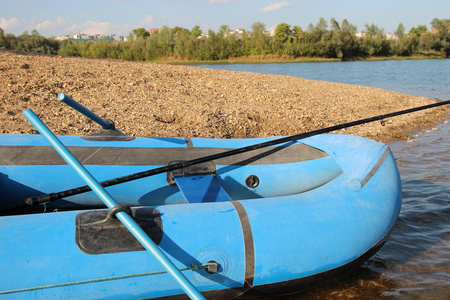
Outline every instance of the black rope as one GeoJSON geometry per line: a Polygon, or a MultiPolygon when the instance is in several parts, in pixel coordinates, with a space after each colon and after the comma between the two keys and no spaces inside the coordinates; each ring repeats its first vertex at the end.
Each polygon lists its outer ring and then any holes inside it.
{"type": "MultiPolygon", "coordinates": [[[[103,187],[107,187],[135,180],[163,173],[214,160],[239,154],[246,152],[305,138],[355,126],[376,121],[383,121],[384,119],[440,106],[450,104],[450,100],[447,100],[427,105],[376,116],[355,121],[312,131],[298,134],[273,140],[215,154],[191,160],[176,163],[165,166],[120,177],[100,182],[103,187]]],[[[76,195],[90,191],[89,185],[76,188],[26,199],[25,202],[28,205],[34,206],[42,203],[51,202],[63,198],[76,195]]],[[[18,203],[13,207],[23,207],[24,204],[18,203]]]]}

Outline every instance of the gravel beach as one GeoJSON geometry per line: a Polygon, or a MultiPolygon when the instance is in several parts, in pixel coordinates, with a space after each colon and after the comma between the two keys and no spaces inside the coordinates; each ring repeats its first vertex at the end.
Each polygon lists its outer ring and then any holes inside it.
{"type": "MultiPolygon", "coordinates": [[[[433,103],[430,99],[402,94],[379,89],[278,75],[264,75],[253,73],[206,69],[184,66],[164,65],[150,63],[13,53],[0,50],[0,133],[37,133],[21,113],[30,107],[55,134],[68,135],[86,135],[96,132],[99,126],[57,100],[57,95],[63,92],[103,117],[114,120],[117,128],[130,136],[160,136],[226,138],[240,138],[289,135],[300,133],[422,105],[433,103]]],[[[362,136],[381,141],[407,137],[412,132],[431,127],[448,117],[448,107],[441,107],[387,119],[384,126],[377,122],[354,127],[337,132],[362,136]]]]}

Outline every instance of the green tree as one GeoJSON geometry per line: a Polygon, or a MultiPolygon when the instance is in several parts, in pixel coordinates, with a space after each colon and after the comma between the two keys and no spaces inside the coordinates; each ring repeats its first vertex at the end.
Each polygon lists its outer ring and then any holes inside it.
{"type": "Polygon", "coordinates": [[[69,40],[65,40],[61,42],[60,50],[59,48],[58,54],[64,56],[81,56],[79,49],[75,43],[77,43],[78,42],[67,41],[69,40]]]}
{"type": "Polygon", "coordinates": [[[212,30],[209,30],[208,33],[207,46],[207,50],[205,51],[206,57],[209,60],[217,60],[222,58],[227,56],[222,52],[226,49],[225,48],[223,44],[224,40],[223,37],[217,34],[212,30]]]}
{"type": "Polygon", "coordinates": [[[275,29],[275,36],[281,43],[285,43],[290,41],[292,33],[291,26],[286,23],[281,23],[277,25],[275,29]]]}
{"type": "Polygon", "coordinates": [[[173,31],[167,26],[163,26],[159,32],[157,36],[158,41],[158,45],[160,46],[164,56],[168,57],[173,55],[173,51],[175,44],[175,37],[173,31]]]}
{"type": "Polygon", "coordinates": [[[97,41],[90,44],[89,50],[91,54],[92,57],[101,58],[110,58],[110,47],[109,42],[105,41],[107,40],[103,40],[101,41],[97,41]]]}
{"type": "Polygon", "coordinates": [[[438,19],[436,18],[432,20],[431,25],[433,30],[437,31],[437,34],[440,40],[441,48],[441,50],[445,52],[447,57],[450,57],[450,19],[438,19]]]}
{"type": "Polygon", "coordinates": [[[130,34],[135,39],[141,38],[145,38],[150,37],[150,33],[144,28],[136,28],[138,29],[133,29],[130,34]]]}
{"type": "Polygon", "coordinates": [[[295,41],[299,42],[302,41],[303,35],[304,33],[301,27],[297,25],[294,25],[292,29],[292,35],[295,40],[295,41]]]}
{"type": "Polygon", "coordinates": [[[340,30],[334,32],[339,36],[340,47],[337,52],[337,57],[342,58],[353,57],[359,55],[359,50],[360,52],[358,41],[357,43],[356,36],[357,28],[354,24],[349,23],[347,19],[344,19],[340,26],[340,30]]]}
{"type": "Polygon", "coordinates": [[[362,48],[365,55],[374,56],[386,56],[390,54],[390,47],[384,35],[384,29],[379,27],[373,23],[369,25],[366,22],[365,27],[365,34],[363,38],[362,44],[362,48]]]}
{"type": "Polygon", "coordinates": [[[158,36],[158,34],[155,34],[155,36],[145,40],[145,60],[148,61],[152,61],[156,60],[161,57],[164,57],[164,54],[159,45],[158,36]]]}
{"type": "Polygon", "coordinates": [[[431,25],[433,30],[437,30],[441,33],[448,33],[450,30],[450,19],[438,19],[436,18],[431,21],[431,25]]]}
{"type": "Polygon", "coordinates": [[[225,25],[221,25],[217,34],[222,37],[225,38],[229,35],[230,29],[228,25],[224,24],[225,25]]]}
{"type": "Polygon", "coordinates": [[[134,61],[145,61],[147,57],[146,48],[146,39],[141,37],[136,40],[130,42],[131,60],[134,61]]]}
{"type": "Polygon", "coordinates": [[[400,56],[407,56],[412,55],[412,53],[416,51],[418,39],[416,37],[412,37],[409,35],[404,34],[401,38],[396,39],[390,41],[390,53],[391,55],[400,56]]]}
{"type": "Polygon", "coordinates": [[[224,47],[220,51],[219,57],[222,59],[226,59],[227,58],[236,56],[237,49],[236,48],[236,37],[231,33],[229,32],[231,31],[228,25],[222,25],[219,29],[218,33],[217,34],[221,47],[224,47]]]}
{"type": "Polygon", "coordinates": [[[182,28],[180,27],[176,27],[173,29],[173,33],[175,37],[175,41],[174,52],[176,57],[182,58],[186,57],[186,48],[190,37],[190,33],[188,29],[182,28]]]}
{"type": "Polygon", "coordinates": [[[130,32],[130,40],[122,42],[92,41],[82,42],[63,41],[59,42],[51,38],[47,39],[34,30],[30,34],[26,31],[17,37],[11,34],[6,34],[0,29],[0,48],[13,49],[31,52],[77,56],[86,56],[104,58],[116,58],[130,60],[155,60],[171,56],[179,58],[202,60],[208,59],[212,60],[251,55],[288,55],[292,57],[303,56],[335,57],[344,59],[357,56],[372,55],[410,55],[418,53],[433,54],[445,52],[448,58],[450,54],[450,19],[435,19],[431,22],[432,32],[428,32],[425,25],[420,25],[411,29],[409,34],[405,34],[405,27],[400,23],[395,31],[396,39],[387,40],[384,34],[383,29],[374,24],[365,24],[365,36],[360,38],[356,37],[357,28],[345,19],[339,23],[334,17],[329,21],[330,27],[325,19],[321,18],[316,25],[310,24],[304,32],[300,26],[291,26],[285,22],[277,25],[274,36],[268,36],[264,24],[259,22],[253,23],[251,33],[245,31],[240,37],[230,33],[230,28],[226,25],[222,25],[216,33],[210,29],[207,37],[199,39],[202,32],[198,25],[191,30],[178,27],[171,29],[166,26],[152,36],[143,28],[137,28],[130,32]]]}
{"type": "Polygon", "coordinates": [[[403,24],[401,23],[400,22],[395,32],[393,33],[400,39],[404,36],[406,28],[405,30],[405,28],[403,24]]]}
{"type": "Polygon", "coordinates": [[[307,30],[310,34],[308,35],[309,41],[309,42],[313,43],[317,43],[321,40],[322,36],[326,33],[328,29],[328,25],[326,20],[325,19],[321,17],[315,26],[311,24],[310,23],[307,30]]]}
{"type": "Polygon", "coordinates": [[[250,54],[266,54],[268,50],[268,42],[267,38],[265,34],[266,29],[265,28],[265,24],[258,22],[256,22],[252,24],[252,31],[250,34],[249,44],[248,46],[250,54]]]}
{"type": "Polygon", "coordinates": [[[6,37],[5,37],[3,29],[0,28],[0,48],[5,48],[7,49],[8,47],[6,37]]]}
{"type": "Polygon", "coordinates": [[[321,17],[317,23],[314,29],[316,31],[320,33],[320,34],[324,34],[327,30],[328,28],[328,24],[326,20],[322,17],[321,17]]]}
{"type": "Polygon", "coordinates": [[[336,20],[335,18],[331,18],[330,22],[331,24],[331,30],[336,31],[337,31],[341,29],[339,24],[336,20]]]}
{"type": "Polygon", "coordinates": [[[181,33],[189,33],[189,30],[178,26],[177,26],[173,28],[172,31],[174,35],[174,36],[178,36],[181,33]]]}
{"type": "Polygon", "coordinates": [[[236,37],[234,34],[230,34],[227,38],[227,43],[226,43],[229,55],[231,56],[229,57],[240,57],[244,56],[243,42],[241,38],[236,37]]]}
{"type": "Polygon", "coordinates": [[[419,25],[416,27],[412,27],[409,32],[410,35],[414,35],[419,36],[424,33],[428,31],[427,26],[425,25],[419,25]]]}
{"type": "Polygon", "coordinates": [[[365,33],[369,35],[374,36],[378,34],[384,34],[384,29],[379,27],[373,23],[369,25],[367,22],[365,25],[365,29],[366,29],[365,33]]]}
{"type": "Polygon", "coordinates": [[[344,19],[342,22],[341,29],[344,33],[355,35],[357,32],[357,27],[354,25],[350,23],[349,23],[347,19],[344,19]]]}
{"type": "Polygon", "coordinates": [[[202,30],[201,30],[199,25],[196,25],[196,27],[195,25],[193,29],[192,27],[191,34],[191,38],[197,38],[202,34],[202,30]]]}
{"type": "Polygon", "coordinates": [[[434,34],[430,32],[427,32],[420,35],[418,47],[419,52],[423,54],[437,54],[434,52],[440,52],[441,50],[441,43],[439,38],[438,35],[434,34]]]}
{"type": "Polygon", "coordinates": [[[9,34],[4,37],[3,42],[7,48],[28,52],[48,54],[56,54],[59,48],[59,44],[56,40],[52,39],[48,39],[42,36],[34,29],[31,34],[31,35],[26,31],[16,38],[14,35],[9,34]]]}

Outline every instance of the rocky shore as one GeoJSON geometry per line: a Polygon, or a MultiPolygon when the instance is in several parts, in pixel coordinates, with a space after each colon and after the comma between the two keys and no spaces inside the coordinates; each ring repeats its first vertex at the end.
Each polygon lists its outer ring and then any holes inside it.
{"type": "MultiPolygon", "coordinates": [[[[97,131],[99,126],[57,100],[57,95],[62,92],[89,108],[102,117],[114,120],[118,129],[131,136],[162,136],[228,138],[239,138],[290,135],[422,105],[433,103],[430,99],[402,94],[379,89],[352,85],[310,80],[288,76],[273,75],[195,68],[197,67],[164,65],[138,62],[24,54],[0,51],[0,133],[37,133],[21,113],[30,107],[55,134],[86,135],[97,131]]],[[[350,128],[337,132],[362,136],[382,141],[398,138],[405,138],[412,132],[433,126],[448,117],[448,108],[442,107],[400,116],[386,120],[384,126],[376,122],[350,128]]]]}

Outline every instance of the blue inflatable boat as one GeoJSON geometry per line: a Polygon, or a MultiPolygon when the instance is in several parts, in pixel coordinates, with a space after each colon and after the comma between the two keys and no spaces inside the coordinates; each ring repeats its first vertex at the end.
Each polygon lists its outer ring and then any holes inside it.
{"type": "MultiPolygon", "coordinates": [[[[319,135],[295,142],[218,160],[206,167],[175,174],[161,174],[111,187],[105,188],[118,203],[136,207],[131,209],[131,214],[179,269],[217,262],[217,270],[200,269],[183,271],[186,277],[206,296],[214,299],[231,297],[251,289],[265,293],[284,294],[332,282],[345,276],[379,249],[389,236],[401,207],[401,183],[394,158],[386,145],[358,137],[343,135],[319,135]]],[[[86,210],[91,206],[102,206],[101,202],[92,191],[38,206],[40,211],[63,210],[81,207],[85,210],[0,217],[0,268],[3,274],[0,283],[0,294],[7,298],[28,299],[73,298],[84,299],[113,298],[138,299],[175,296],[184,293],[166,273],[151,274],[162,270],[160,264],[142,248],[116,219],[107,218],[108,210],[86,210]]],[[[228,140],[164,138],[137,138],[131,141],[102,142],[85,140],[80,137],[59,137],[97,179],[102,180],[168,164],[174,161],[202,156],[252,144],[262,140],[228,140]]],[[[44,194],[77,187],[84,183],[45,141],[41,135],[0,135],[1,204],[6,205],[44,194]]]]}
{"type": "Polygon", "coordinates": [[[401,183],[394,157],[387,145],[360,137],[330,134],[314,136],[227,156],[216,155],[273,141],[277,139],[132,138],[117,136],[106,138],[65,136],[57,137],[63,147],[52,140],[44,130],[40,135],[0,134],[0,207],[3,211],[0,220],[0,299],[134,299],[191,297],[196,298],[224,299],[241,296],[289,294],[333,282],[343,278],[377,251],[388,239],[400,210],[401,202],[401,183]],[[166,171],[104,188],[94,180],[104,181],[158,169],[166,171]],[[181,163],[205,157],[221,157],[190,165],[181,163]],[[87,182],[92,192],[82,188],[87,182]]]}

